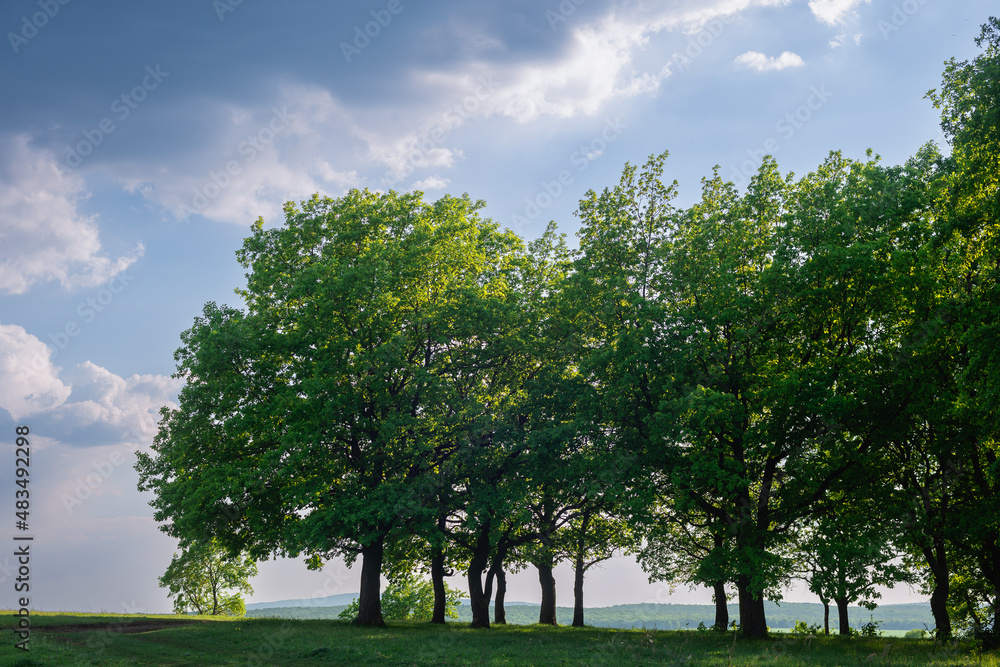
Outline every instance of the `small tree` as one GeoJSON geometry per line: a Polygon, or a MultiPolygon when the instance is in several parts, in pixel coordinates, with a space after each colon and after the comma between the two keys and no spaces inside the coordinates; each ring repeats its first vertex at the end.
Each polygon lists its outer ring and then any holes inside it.
{"type": "Polygon", "coordinates": [[[174,556],[164,575],[158,579],[159,585],[169,589],[169,597],[174,598],[174,612],[180,615],[192,611],[200,615],[216,615],[241,616],[245,614],[246,608],[240,593],[253,594],[249,579],[257,574],[256,564],[250,557],[243,554],[234,559],[213,540],[208,542],[195,543],[174,556]]]}
{"type": "MultiPolygon", "coordinates": [[[[830,503],[811,523],[800,530],[800,555],[805,571],[804,577],[811,591],[824,603],[824,632],[829,635],[829,604],[831,600],[837,604],[840,635],[850,635],[848,605],[855,604],[874,611],[881,596],[877,586],[891,587],[900,582],[913,583],[913,576],[898,545],[903,528],[898,521],[887,519],[871,521],[878,513],[878,501],[838,491],[830,495],[830,503]]],[[[870,481],[867,488],[875,488],[870,481]]]]}
{"type": "MultiPolygon", "coordinates": [[[[431,621],[433,613],[435,600],[433,586],[430,581],[419,577],[410,572],[404,572],[392,578],[381,597],[382,614],[385,620],[408,620],[431,621]]],[[[449,618],[458,618],[457,609],[463,596],[461,591],[451,588],[445,582],[446,600],[446,608],[445,615],[449,618]]],[[[337,616],[341,619],[352,621],[357,615],[359,606],[357,598],[337,616]]]]}

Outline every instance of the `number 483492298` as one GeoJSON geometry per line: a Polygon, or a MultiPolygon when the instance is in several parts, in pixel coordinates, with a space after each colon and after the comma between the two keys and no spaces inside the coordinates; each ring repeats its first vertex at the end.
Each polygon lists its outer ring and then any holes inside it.
{"type": "Polygon", "coordinates": [[[18,520],[17,527],[23,530],[27,530],[27,526],[30,504],[29,500],[30,496],[28,488],[30,473],[29,469],[30,457],[30,444],[27,436],[30,429],[26,426],[20,426],[15,429],[17,434],[16,443],[16,486],[21,488],[16,489],[16,516],[18,520]]]}

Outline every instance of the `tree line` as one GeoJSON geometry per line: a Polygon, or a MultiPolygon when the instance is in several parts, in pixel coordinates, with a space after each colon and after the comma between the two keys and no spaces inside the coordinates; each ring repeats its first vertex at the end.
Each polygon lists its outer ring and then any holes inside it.
{"type": "Polygon", "coordinates": [[[214,539],[232,555],[305,557],[314,569],[333,557],[362,561],[357,623],[381,626],[380,577],[428,570],[435,593],[434,622],[445,622],[445,576],[466,573],[474,627],[504,622],[505,574],[529,565],[537,569],[542,595],[539,622],[555,623],[554,565],[567,560],[575,566],[575,625],[583,625],[583,585],[586,569],[618,552],[634,552],[653,581],[704,584],[714,590],[717,628],[729,626],[728,592],[735,590],[743,636],[766,636],[764,600],[777,598],[792,577],[802,577],[827,607],[834,602],[846,633],[848,604],[875,604],[876,585],[918,581],[929,594],[938,634],[996,632],[1000,606],[1000,471],[998,438],[1000,379],[1000,21],[991,17],[976,42],[983,51],[973,61],[947,62],[941,87],[927,95],[940,112],[949,152],[929,142],[902,165],[886,166],[871,152],[859,161],[834,152],[814,171],[797,179],[766,157],[743,192],[714,172],[691,207],[675,206],[676,185],[663,182],[667,153],[650,157],[641,169],[627,164],[619,183],[580,200],[578,246],[571,249],[553,225],[530,244],[479,214],[484,202],[450,195],[428,204],[420,194],[361,190],[284,205],[284,225],[266,230],[260,218],[236,257],[248,273],[242,309],[207,303],[174,356],[183,387],[177,409],[165,409],[151,453],[139,455],[140,490],[154,491],[155,518],[186,547],[214,539]]]}

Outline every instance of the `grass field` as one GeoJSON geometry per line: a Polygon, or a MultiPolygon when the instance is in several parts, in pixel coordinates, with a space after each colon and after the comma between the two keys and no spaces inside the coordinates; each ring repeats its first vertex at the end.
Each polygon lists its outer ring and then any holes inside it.
{"type": "Polygon", "coordinates": [[[0,665],[67,667],[76,665],[211,666],[414,665],[612,665],[622,667],[633,665],[780,665],[786,667],[868,665],[977,665],[1000,667],[1000,655],[980,652],[972,643],[941,645],[928,640],[910,640],[889,637],[863,638],[777,636],[765,641],[744,641],[730,633],[558,628],[535,626],[508,626],[476,631],[458,623],[442,627],[412,622],[397,622],[382,630],[355,628],[339,621],[267,619],[217,619],[155,615],[123,616],[119,615],[32,613],[30,653],[14,649],[16,618],[9,612],[0,612],[3,642],[0,646],[0,665]]]}

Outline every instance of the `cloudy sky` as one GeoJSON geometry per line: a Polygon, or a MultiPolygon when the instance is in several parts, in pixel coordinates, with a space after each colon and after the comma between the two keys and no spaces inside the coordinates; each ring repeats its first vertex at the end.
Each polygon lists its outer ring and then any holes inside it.
{"type": "MultiPolygon", "coordinates": [[[[668,149],[667,177],[680,182],[680,205],[691,204],[715,164],[725,178],[742,185],[765,153],[773,153],[782,169],[804,175],[835,149],[860,159],[870,147],[888,163],[902,162],[928,140],[941,140],[936,112],[923,95],[938,84],[945,59],[975,56],[974,38],[995,4],[981,0],[678,0],[659,2],[573,0],[472,2],[395,0],[336,3],[313,0],[183,0],[172,2],[6,0],[0,9],[0,94],[0,442],[13,443],[15,425],[31,427],[32,605],[43,610],[168,611],[171,603],[157,585],[176,544],[158,531],[132,466],[136,451],[150,447],[160,408],[176,399],[173,352],[206,301],[241,305],[233,292],[245,280],[233,254],[257,217],[278,225],[282,203],[320,193],[336,197],[352,187],[424,191],[427,199],[466,192],[487,202],[486,214],[530,240],[551,220],[572,236],[576,204],[586,191],[616,184],[623,166],[668,149]]],[[[254,602],[356,591],[359,572],[333,563],[322,573],[309,573],[299,561],[262,563],[254,602]]],[[[665,601],[710,603],[709,594],[647,585],[640,569],[625,558],[589,576],[588,605],[665,601]]],[[[0,465],[0,505],[8,541],[14,534],[13,444],[0,465]]],[[[531,571],[515,577],[508,599],[538,600],[536,577],[531,571]]],[[[0,607],[10,607],[12,558],[0,559],[0,607]]],[[[559,603],[571,603],[571,576],[559,569],[559,603]]],[[[920,598],[904,591],[888,600],[920,598]]],[[[793,590],[790,599],[812,599],[793,590]]]]}

